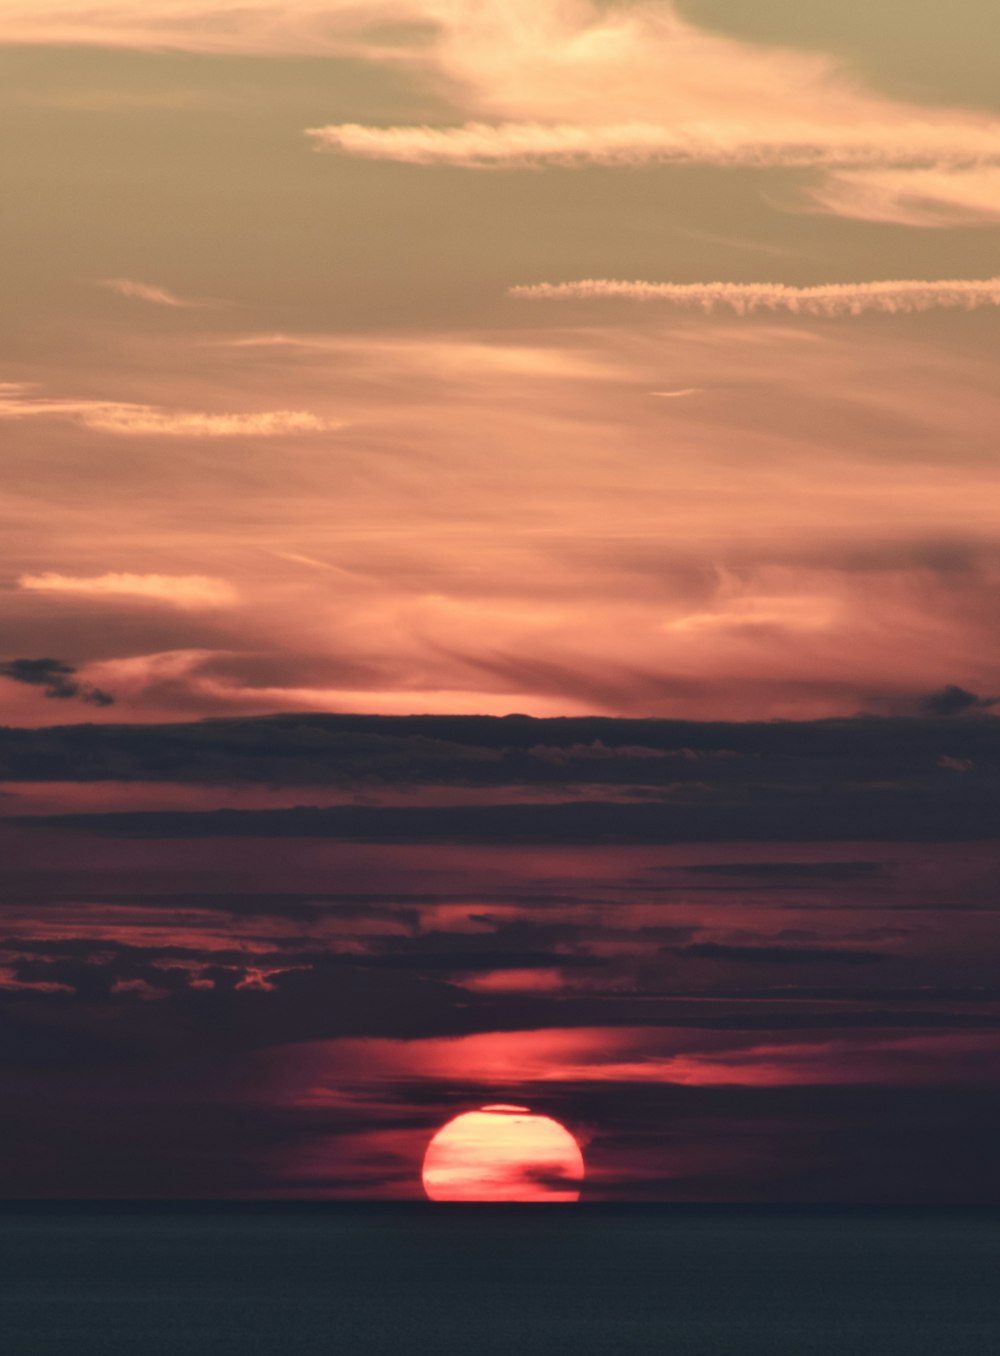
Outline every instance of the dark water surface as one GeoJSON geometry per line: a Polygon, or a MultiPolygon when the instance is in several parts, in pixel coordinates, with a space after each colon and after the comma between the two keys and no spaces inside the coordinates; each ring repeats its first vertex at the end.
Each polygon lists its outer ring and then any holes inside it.
{"type": "Polygon", "coordinates": [[[105,1208],[9,1205],[0,1213],[0,1351],[6,1356],[218,1356],[435,1353],[491,1356],[563,1352],[599,1356],[959,1356],[1000,1356],[1000,1212],[810,1211],[588,1207],[301,1208],[293,1206],[105,1208]]]}

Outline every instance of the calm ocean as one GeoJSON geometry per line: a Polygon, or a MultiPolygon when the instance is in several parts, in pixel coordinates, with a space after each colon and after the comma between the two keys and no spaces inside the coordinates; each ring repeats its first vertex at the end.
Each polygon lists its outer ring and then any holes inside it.
{"type": "Polygon", "coordinates": [[[4,1356],[227,1356],[407,1355],[518,1356],[522,1353],[627,1356],[997,1356],[1000,1351],[1000,1212],[786,1210],[673,1207],[187,1206],[13,1206],[0,1214],[0,1349],[4,1356]]]}

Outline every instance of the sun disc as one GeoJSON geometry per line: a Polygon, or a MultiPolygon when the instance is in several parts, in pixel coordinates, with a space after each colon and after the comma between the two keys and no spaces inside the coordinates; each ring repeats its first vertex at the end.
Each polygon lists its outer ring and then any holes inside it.
{"type": "Polygon", "coordinates": [[[569,1131],[557,1121],[520,1106],[494,1104],[461,1114],[448,1122],[432,1137],[425,1154],[422,1177],[425,1192],[432,1201],[533,1201],[566,1202],[578,1200],[585,1168],[579,1145],[569,1131]]]}

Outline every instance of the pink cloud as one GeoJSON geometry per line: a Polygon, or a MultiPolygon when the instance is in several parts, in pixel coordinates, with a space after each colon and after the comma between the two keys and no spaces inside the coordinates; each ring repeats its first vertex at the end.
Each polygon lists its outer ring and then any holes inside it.
{"type": "MultiPolygon", "coordinates": [[[[718,1032],[658,1027],[607,1028],[592,1027],[475,1034],[467,1037],[399,1041],[387,1039],[343,1039],[284,1049],[281,1097],[297,1105],[320,1106],[346,1084],[365,1082],[374,1088],[400,1078],[480,1086],[485,1099],[491,1087],[515,1088],[549,1084],[659,1083],[693,1087],[727,1086],[760,1087],[861,1084],[964,1083],[990,1073],[1000,1052],[1000,1039],[995,1032],[862,1031],[808,1038],[783,1032],[718,1032]]],[[[277,1059],[269,1059],[268,1065],[277,1072],[277,1059]]]]}
{"type": "MultiPolygon", "coordinates": [[[[994,548],[996,374],[973,340],[993,316],[958,314],[945,335],[935,313],[869,323],[760,313],[734,320],[643,305],[622,321],[620,308],[578,302],[545,331],[310,336],[205,342],[192,376],[188,340],[145,340],[140,381],[155,409],[197,409],[206,384],[225,392],[229,408],[243,411],[262,388],[284,409],[338,410],[353,430],[334,444],[290,434],[214,447],[209,461],[197,439],[177,439],[168,458],[75,428],[63,405],[58,425],[19,415],[50,408],[26,386],[7,393],[11,499],[20,527],[9,545],[10,654],[24,653],[40,611],[73,635],[72,659],[141,719],[278,710],[630,713],[733,718],[831,715],[912,703],[947,683],[992,693],[1000,654],[993,616],[999,565],[994,548]],[[123,609],[123,600],[178,598],[188,576],[226,582],[242,607],[198,608],[196,628],[172,606],[123,609]],[[46,579],[50,587],[12,588],[20,577],[46,579]],[[692,391],[683,399],[651,399],[661,390],[692,391]]],[[[135,383],[135,357],[109,349],[79,365],[78,384],[135,383]]],[[[51,718],[36,695],[13,693],[18,720],[51,718]]]]}
{"type": "Polygon", "coordinates": [[[38,593],[56,593],[95,597],[120,596],[167,602],[183,607],[215,607],[232,605],[237,599],[236,591],[226,581],[198,575],[183,575],[108,573],[91,577],[75,577],[52,572],[37,575],[23,575],[18,582],[20,589],[38,593]]]}

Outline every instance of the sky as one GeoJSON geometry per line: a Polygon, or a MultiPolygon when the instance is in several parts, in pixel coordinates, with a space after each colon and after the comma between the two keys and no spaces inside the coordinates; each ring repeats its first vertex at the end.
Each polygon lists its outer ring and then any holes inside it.
{"type": "Polygon", "coordinates": [[[0,1085],[9,1114],[0,1192],[33,1196],[418,1196],[425,1144],[449,1117],[490,1104],[522,1106],[571,1127],[587,1163],[584,1199],[1000,1201],[995,813],[1000,702],[998,401],[1000,113],[990,0],[919,7],[700,0],[0,0],[0,290],[0,529],[0,1085]]]}

